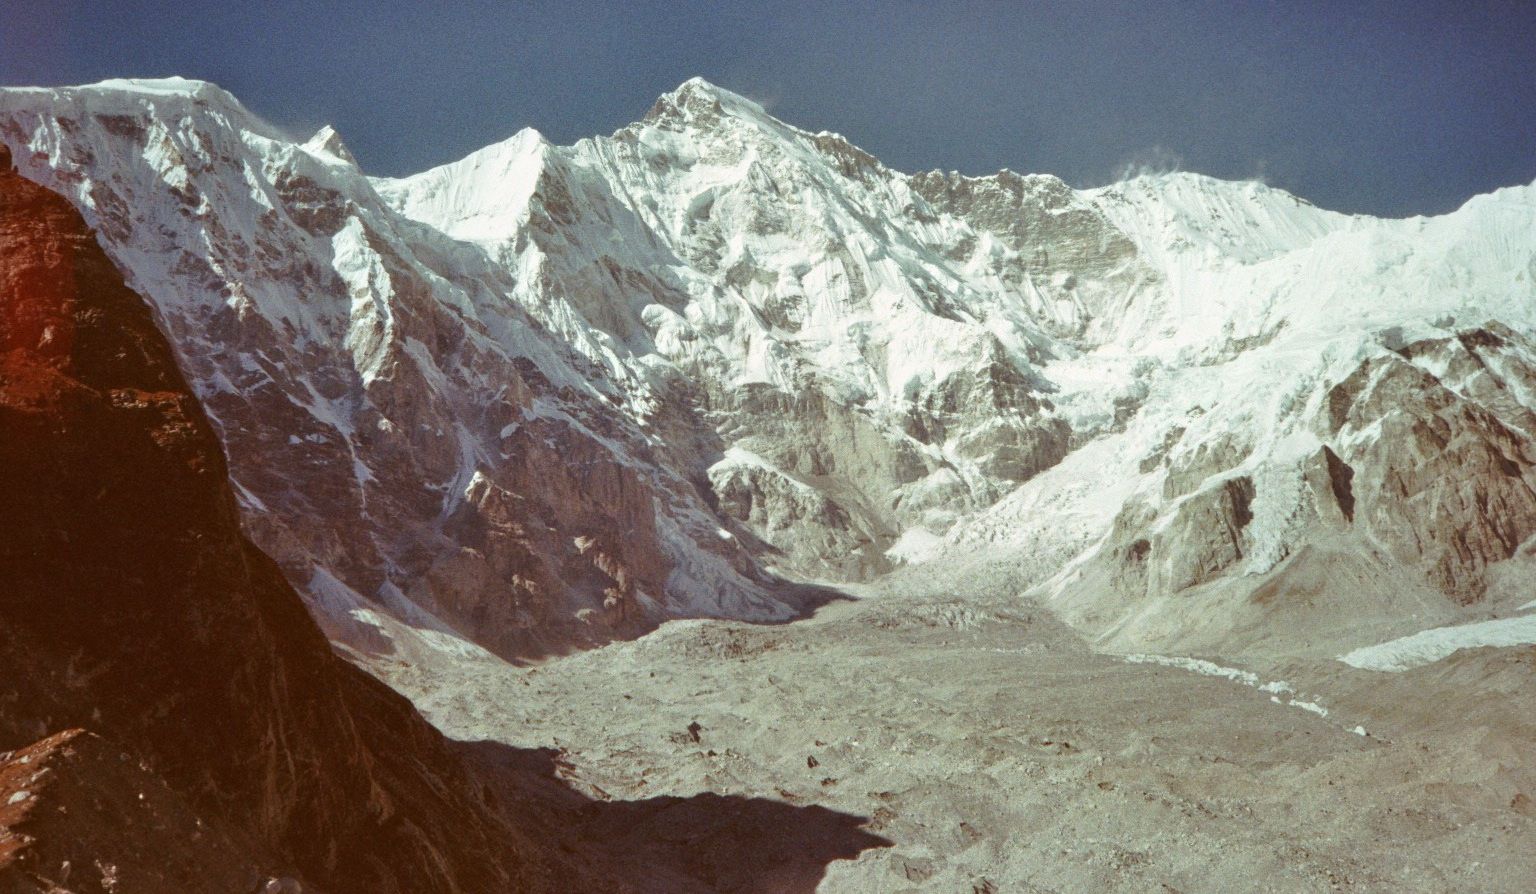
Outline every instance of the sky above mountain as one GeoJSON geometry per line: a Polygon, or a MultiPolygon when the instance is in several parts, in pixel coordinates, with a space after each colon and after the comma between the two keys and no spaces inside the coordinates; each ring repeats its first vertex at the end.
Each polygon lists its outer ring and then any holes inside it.
{"type": "Polygon", "coordinates": [[[1523,0],[1318,3],[1247,2],[889,3],[787,2],[768,4],[642,0],[620,4],[496,2],[163,2],[60,0],[12,6],[0,28],[0,84],[76,84],[111,77],[180,75],[219,82],[256,112],[299,135],[333,123],[370,173],[399,176],[443,163],[530,126],[559,143],[610,131],[642,115],[654,98],[695,74],[756,99],[780,118],[809,129],[835,129],[898,169],[1013,170],[1054,173],[1081,187],[1102,184],[1132,170],[1178,168],[1229,178],[1258,177],[1334,209],[1392,215],[1447,211],[1477,192],[1536,179],[1536,7],[1523,0]]]}

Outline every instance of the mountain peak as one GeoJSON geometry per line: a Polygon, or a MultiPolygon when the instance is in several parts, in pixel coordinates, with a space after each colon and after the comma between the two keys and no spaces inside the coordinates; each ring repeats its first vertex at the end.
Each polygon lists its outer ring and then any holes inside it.
{"type": "Polygon", "coordinates": [[[77,114],[167,115],[209,111],[218,113],[241,129],[283,142],[291,140],[287,134],[254,114],[234,95],[212,82],[180,77],[162,78],[115,78],[77,86],[41,87],[0,87],[0,106],[11,109],[37,104],[54,109],[56,114],[66,107],[75,109],[77,114]]]}
{"type": "Polygon", "coordinates": [[[76,96],[89,97],[98,102],[107,97],[120,102],[145,98],[179,100],[200,100],[243,110],[243,106],[233,95],[211,82],[179,77],[163,78],[115,78],[77,86],[51,87],[4,87],[3,93],[20,97],[40,95],[53,98],[76,96]]]}
{"type": "Polygon", "coordinates": [[[761,105],[743,96],[714,84],[701,77],[695,76],[685,81],[674,90],[659,97],[641,120],[647,123],[662,120],[674,120],[711,123],[725,117],[760,119],[771,117],[761,105]]]}
{"type": "Polygon", "coordinates": [[[673,90],[663,96],[679,97],[700,96],[716,99],[724,97],[742,98],[737,95],[715,84],[700,76],[695,76],[686,80],[673,90]]]}
{"type": "Polygon", "coordinates": [[[305,144],[305,148],[314,152],[325,154],[351,165],[356,165],[356,159],[346,145],[337,131],[330,125],[324,125],[305,144]]]}
{"type": "Polygon", "coordinates": [[[213,86],[210,82],[178,76],[161,78],[114,78],[101,81],[89,86],[101,88],[134,92],[187,94],[192,95],[213,86]]]}
{"type": "Polygon", "coordinates": [[[701,76],[693,76],[684,81],[674,92],[680,92],[691,90],[718,91],[718,87],[701,76]]]}
{"type": "Polygon", "coordinates": [[[243,106],[236,97],[216,84],[202,80],[174,76],[163,78],[121,78],[104,80],[80,89],[158,97],[178,98],[182,97],[210,102],[243,110],[243,106]]]}

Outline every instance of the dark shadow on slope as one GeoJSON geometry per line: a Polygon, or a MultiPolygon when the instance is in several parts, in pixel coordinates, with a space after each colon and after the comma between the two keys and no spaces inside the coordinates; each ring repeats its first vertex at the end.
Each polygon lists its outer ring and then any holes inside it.
{"type": "Polygon", "coordinates": [[[814,805],[799,806],[775,800],[703,793],[689,797],[659,797],[636,801],[604,800],[575,791],[561,778],[567,768],[561,753],[551,749],[521,749],[490,741],[453,743],[486,784],[486,801],[527,827],[529,816],[544,816],[552,848],[568,855],[591,875],[573,882],[573,890],[611,890],[636,894],[699,894],[716,891],[737,894],[813,894],[829,866],[835,860],[854,859],[865,850],[892,846],[893,842],[864,828],[868,819],[814,805]]]}
{"type": "Polygon", "coordinates": [[[854,597],[834,587],[778,578],[774,594],[796,610],[796,615],[781,622],[764,622],[770,624],[788,624],[811,617],[820,609],[834,602],[852,601],[854,597]]]}

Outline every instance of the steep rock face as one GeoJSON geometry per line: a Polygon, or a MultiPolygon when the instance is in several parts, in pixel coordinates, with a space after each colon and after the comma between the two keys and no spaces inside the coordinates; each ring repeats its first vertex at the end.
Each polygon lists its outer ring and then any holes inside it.
{"type": "Polygon", "coordinates": [[[862,519],[814,485],[742,448],[732,448],[723,459],[709,470],[711,487],[717,493],[722,513],[745,524],[791,563],[803,567],[826,566],[848,580],[887,570],[890,564],[876,545],[890,536],[890,531],[861,531],[862,519]]]}
{"type": "Polygon", "coordinates": [[[1536,446],[1530,402],[1536,394],[1536,345],[1503,327],[1468,329],[1452,337],[1418,341],[1402,348],[1400,358],[1389,356],[1366,363],[1328,393],[1328,425],[1355,473],[1350,478],[1360,525],[1400,560],[1421,567],[1436,587],[1464,604],[1482,598],[1488,566],[1509,559],[1536,531],[1536,446]]]}
{"type": "MultiPolygon", "coordinates": [[[[1031,312],[1054,334],[1068,338],[1085,336],[1089,327],[1100,322],[1144,280],[1155,276],[1153,269],[1142,260],[1136,244],[1097,208],[1058,178],[1047,175],[1021,175],[1006,170],[990,177],[976,178],[936,171],[910,177],[911,188],[936,208],[965,220],[979,232],[996,237],[1016,253],[1002,275],[1016,293],[1033,301],[1031,312]]],[[[964,240],[949,247],[948,252],[959,260],[981,254],[978,240],[964,240]]]]}
{"type": "Polygon", "coordinates": [[[0,152],[0,449],[1,526],[0,669],[7,691],[0,703],[0,749],[14,749],[71,726],[98,730],[135,752],[189,807],[245,837],[266,865],[334,892],[463,892],[542,887],[550,877],[539,850],[488,810],[440,736],[404,700],[337,657],[275,565],[243,537],[217,436],[182,377],[143,300],[128,288],[76,211],[63,198],[19,177],[0,152]]]}
{"type": "Polygon", "coordinates": [[[1069,619],[1127,649],[1176,643],[1185,649],[1232,647],[1236,625],[1249,628],[1242,638],[1284,637],[1292,626],[1262,619],[1268,612],[1292,610],[1281,595],[1303,593],[1308,603],[1332,591],[1344,623],[1320,638],[1348,644],[1351,630],[1404,629],[1412,617],[1455,617],[1454,606],[1479,603],[1499,578],[1530,579],[1529,547],[1536,534],[1536,446],[1530,435],[1536,344],[1505,326],[1495,324],[1386,347],[1306,388],[1271,425],[1281,426],[1281,437],[1256,444],[1190,419],[1199,435],[1177,427],[1141,462],[1139,487],[1124,501],[1104,537],[1049,585],[1069,619]],[[1358,596],[1367,602],[1342,609],[1358,596]]]}
{"type": "Polygon", "coordinates": [[[10,894],[156,894],[167,891],[208,894],[258,890],[270,877],[251,843],[219,821],[206,820],[139,760],[95,735],[77,729],[65,731],[0,756],[0,890],[10,894]]]}
{"type": "Polygon", "coordinates": [[[1223,651],[1281,641],[1328,653],[1460,618],[1463,604],[1497,613],[1527,601],[1513,594],[1530,574],[1531,482],[1533,284],[1536,280],[1536,188],[1519,187],[1476,198],[1444,218],[1381,221],[1330,214],[1263,187],[1172,175],[1120,184],[1091,193],[1108,218],[1135,241],[1158,277],[1120,322],[1140,321],[1114,343],[1126,360],[1099,353],[1043,364],[1041,376],[1064,386],[1050,397],[1072,419],[1094,405],[1078,387],[1111,384],[1127,370],[1140,384],[1097,406],[1116,419],[1054,468],[961,523],[934,551],[984,548],[1035,573],[1034,590],[1106,646],[1131,650],[1223,651]]]}
{"type": "Polygon", "coordinates": [[[516,438],[508,438],[504,464],[493,472],[477,472],[464,490],[463,500],[441,527],[442,535],[455,549],[438,554],[404,592],[413,603],[440,617],[450,618],[467,637],[501,655],[532,656],[600,643],[615,635],[635,635],[653,625],[658,607],[647,594],[663,592],[671,565],[659,544],[654,497],[639,471],[615,461],[599,441],[569,437],[564,425],[535,420],[521,427],[516,438]]]}
{"type": "Polygon", "coordinates": [[[0,100],[0,127],[27,174],[72,196],[133,280],[143,284],[233,459],[232,477],[249,532],[305,594],[329,635],[355,648],[387,654],[407,650],[412,630],[482,643],[508,657],[532,657],[642,632],[668,616],[700,614],[782,619],[794,613],[744,549],[724,538],[696,483],[652,455],[666,444],[637,424],[614,377],[633,374],[583,357],[507,298],[524,274],[499,268],[482,252],[407,221],[384,207],[332,131],[300,146],[281,137],[212,85],[174,81],[114,83],[76,91],[11,91],[0,100]]]}
{"type": "MultiPolygon", "coordinates": [[[[1031,319],[1075,287],[1020,240],[1038,232],[1087,249],[1105,221],[1082,200],[1042,181],[1022,192],[1016,177],[1000,177],[1001,194],[1034,214],[1036,228],[994,236],[963,219],[968,213],[1002,228],[996,201],[950,197],[947,212],[838,136],[789,129],[744,99],[692,81],[614,137],[558,149],[530,132],[416,179],[367,182],[330,130],[301,146],[284,140],[211,84],[121,81],[72,91],[10,91],[2,126],[28,173],[73,195],[134,279],[156,284],[157,308],[227,445],[250,532],[305,592],[330,635],[359,649],[391,649],[367,619],[379,613],[521,658],[637,632],[673,615],[785,619],[801,608],[756,568],[751,543],[777,545],[762,556],[792,570],[859,577],[890,565],[883,552],[908,528],[937,533],[1064,455],[1069,436],[1023,358],[1053,350],[1051,337],[1031,319]],[[785,542],[778,510],[737,518],[717,514],[712,472],[733,445],[753,452],[816,489],[827,511],[793,510],[808,546],[785,542]],[[537,454],[581,453],[633,482],[617,514],[601,495],[571,487],[579,512],[552,512],[518,470],[537,454]],[[517,519],[480,517],[480,480],[519,496],[517,519]],[[525,535],[501,536],[509,521],[520,530],[548,530],[534,551],[525,535]],[[788,410],[764,425],[759,408],[788,410]]],[[[1126,262],[1126,242],[1110,239],[1102,269],[1126,262]]]]}
{"type": "Polygon", "coordinates": [[[539,274],[513,294],[532,315],[591,357],[632,371],[620,380],[650,427],[675,431],[677,414],[703,417],[714,451],[671,450],[668,459],[736,494],[721,504],[740,509],[743,482],[755,480],[757,510],[735,516],[756,537],[779,548],[773,561],[806,572],[858,577],[889,567],[884,551],[909,528],[946,531],[958,513],[986,506],[1012,485],[1057,462],[1068,448],[1069,425],[1055,415],[1028,358],[1060,349],[1051,333],[1080,333],[1089,315],[1075,293],[1081,280],[1096,306],[1137,280],[1134,247],[1090,205],[1053,178],[961,180],[944,189],[891,171],[835,134],[810,134],[778,122],[751,101],[696,80],[661,98],[642,120],[609,136],[555,148],[530,131],[432,172],[375,184],[390,207],[483,248],[505,269],[539,274]],[[728,451],[736,447],[765,461],[742,465],[728,451]]]}

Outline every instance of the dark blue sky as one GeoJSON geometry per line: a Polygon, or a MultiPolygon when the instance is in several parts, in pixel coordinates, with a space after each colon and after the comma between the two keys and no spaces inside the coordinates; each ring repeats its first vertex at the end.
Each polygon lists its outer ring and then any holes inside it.
{"type": "Polygon", "coordinates": [[[234,92],[255,112],[298,133],[332,122],[372,174],[403,174],[445,162],[532,125],[559,143],[610,131],[642,114],[656,96],[695,74],[763,101],[777,116],[805,128],[837,130],[900,170],[945,168],[984,174],[1000,168],[1056,173],[1076,185],[1098,185],[1131,165],[1150,163],[1234,178],[1258,176],[1331,208],[1395,215],[1448,211],[1476,192],[1536,179],[1536,1],[1256,2],[865,3],[523,2],[111,2],[17,1],[0,12],[0,84],[67,84],[118,76],[182,75],[212,80],[234,92]]]}

